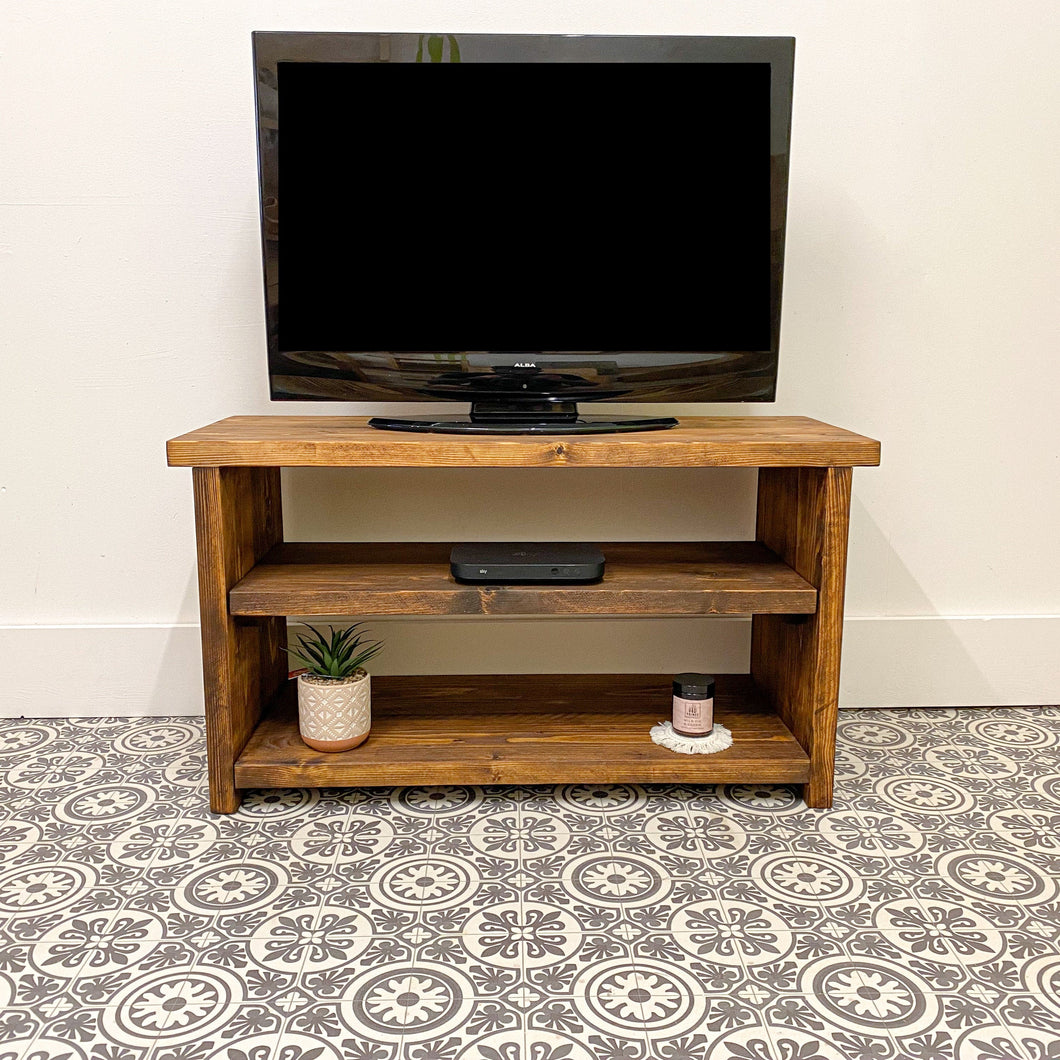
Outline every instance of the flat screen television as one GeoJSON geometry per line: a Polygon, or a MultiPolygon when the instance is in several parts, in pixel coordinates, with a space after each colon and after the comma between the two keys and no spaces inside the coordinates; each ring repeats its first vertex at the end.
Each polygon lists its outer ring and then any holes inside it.
{"type": "Polygon", "coordinates": [[[518,433],[646,429],[674,425],[674,419],[580,416],[577,402],[759,402],[775,400],[784,249],[794,47],[792,38],[256,32],[254,38],[263,255],[271,396],[276,400],[471,402],[470,415],[374,419],[373,425],[392,429],[518,433]]]}

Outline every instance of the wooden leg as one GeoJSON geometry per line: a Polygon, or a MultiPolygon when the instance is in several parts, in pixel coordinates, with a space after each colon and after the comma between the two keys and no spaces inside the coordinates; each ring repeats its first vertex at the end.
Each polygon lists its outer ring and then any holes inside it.
{"type": "Polygon", "coordinates": [[[228,591],[270,548],[283,540],[279,468],[197,467],[193,468],[210,801],[213,812],[232,813],[239,807],[240,797],[234,782],[234,764],[257,723],[263,705],[287,676],[285,619],[278,617],[247,623],[234,621],[228,610],[228,591]]]}
{"type": "Polygon", "coordinates": [[[758,685],[769,694],[781,718],[810,756],[810,776],[805,788],[806,803],[813,807],[829,807],[832,801],[851,476],[851,468],[764,468],[759,471],[757,537],[818,589],[817,613],[807,616],[754,615],[752,628],[751,673],[758,685]]]}

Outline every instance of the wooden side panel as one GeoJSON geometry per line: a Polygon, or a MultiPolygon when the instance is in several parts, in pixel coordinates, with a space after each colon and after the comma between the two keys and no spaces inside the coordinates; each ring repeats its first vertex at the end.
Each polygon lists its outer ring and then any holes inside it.
{"type": "Polygon", "coordinates": [[[235,787],[234,766],[260,716],[262,703],[273,695],[287,674],[284,619],[276,617],[251,624],[235,620],[228,613],[228,592],[282,537],[279,469],[273,468],[193,468],[193,474],[211,810],[222,813],[233,813],[240,801],[235,787]]]}
{"type": "Polygon", "coordinates": [[[851,480],[851,468],[764,468],[759,471],[757,537],[818,589],[817,613],[801,618],[757,614],[753,619],[751,671],[756,683],[769,695],[779,715],[810,756],[810,779],[806,786],[806,803],[818,807],[831,806],[832,796],[851,480]]]}

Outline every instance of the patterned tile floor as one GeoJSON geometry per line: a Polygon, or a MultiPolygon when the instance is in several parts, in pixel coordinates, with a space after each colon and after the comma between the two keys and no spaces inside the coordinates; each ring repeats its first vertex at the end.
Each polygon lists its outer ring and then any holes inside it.
{"type": "Polygon", "coordinates": [[[202,723],[199,719],[0,721],[0,1060],[669,1060],[1046,1060],[1060,1055],[1060,708],[1035,709],[845,712],[841,715],[836,806],[832,811],[809,811],[787,787],[609,786],[362,789],[253,792],[235,816],[213,816],[207,811],[202,723]]]}

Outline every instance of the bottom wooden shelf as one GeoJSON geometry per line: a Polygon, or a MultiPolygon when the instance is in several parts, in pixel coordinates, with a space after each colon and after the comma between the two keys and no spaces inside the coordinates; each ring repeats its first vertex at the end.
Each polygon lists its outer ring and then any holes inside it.
{"type": "Polygon", "coordinates": [[[651,725],[670,716],[671,693],[669,676],[613,675],[552,675],[394,676],[373,678],[373,729],[366,743],[352,751],[329,754],[315,751],[300,741],[297,728],[295,682],[288,682],[261,720],[235,765],[236,788],[457,784],[658,782],[731,783],[804,783],[809,777],[809,757],[767,703],[748,675],[720,675],[717,679],[716,718],[734,733],[733,747],[713,755],[681,755],[655,745],[648,735],[651,725]]]}

